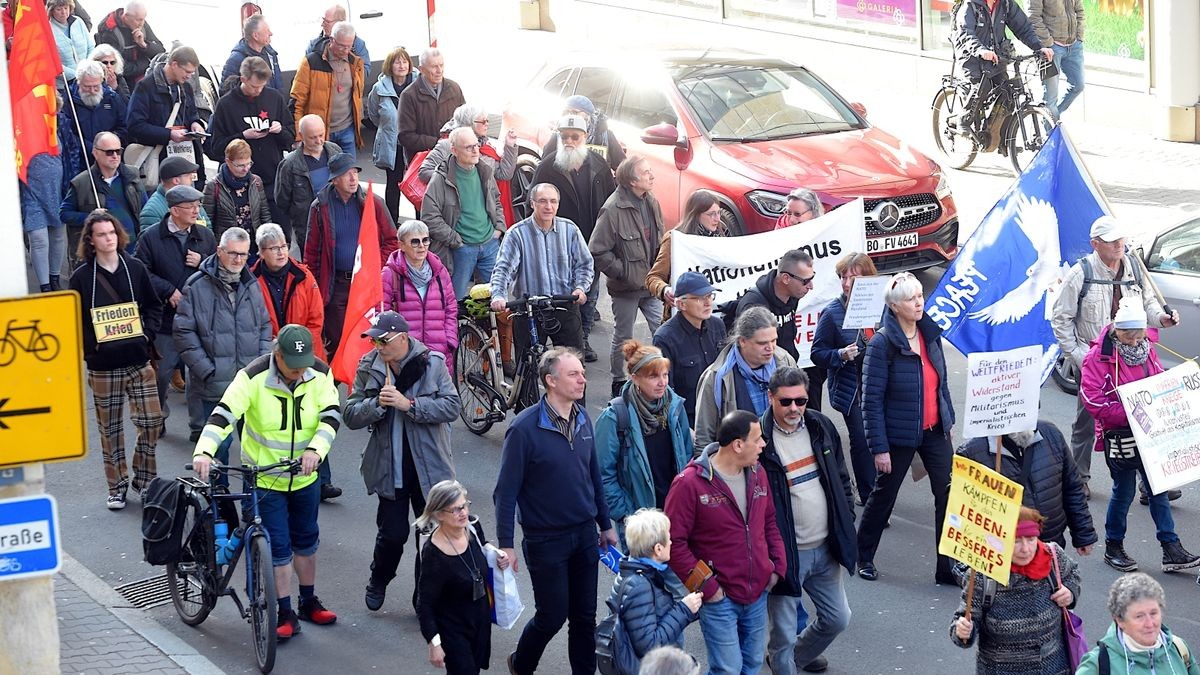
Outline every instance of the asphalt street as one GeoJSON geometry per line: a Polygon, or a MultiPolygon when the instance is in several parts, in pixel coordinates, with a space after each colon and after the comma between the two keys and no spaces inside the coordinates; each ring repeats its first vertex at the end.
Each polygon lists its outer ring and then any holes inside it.
{"type": "MultiPolygon", "coordinates": [[[[340,618],[335,626],[304,625],[303,633],[280,648],[276,672],[433,673],[409,598],[412,592],[411,559],[407,553],[381,612],[368,612],[362,601],[375,532],[375,499],[367,496],[356,468],[367,432],[342,430],[331,455],[335,481],[346,494],[322,507],[317,593],[340,618]]],[[[926,481],[904,485],[876,559],[881,577],[874,583],[847,577],[846,585],[853,616],[850,627],[827,651],[831,673],[963,673],[973,671],[974,652],[952,646],[947,628],[960,597],[958,589],[934,586],[932,501],[926,481]]],[[[136,499],[121,513],[104,509],[105,488],[94,418],[90,414],[89,456],[81,460],[45,466],[47,490],[58,498],[65,549],[95,574],[114,586],[163,574],[142,561],[139,508],[136,499]]],[[[1175,218],[1179,207],[1200,201],[1195,188],[1178,169],[1197,165],[1196,149],[1079,127],[1073,137],[1118,212],[1146,226],[1175,218]]],[[[888,59],[858,52],[858,62],[840,57],[851,48],[835,45],[825,52],[809,51],[822,74],[849,99],[866,102],[872,121],[930,152],[928,102],[936,86],[935,73],[922,91],[897,91],[895,85],[868,78],[864,61],[888,59]]],[[[456,21],[443,21],[443,48],[453,55],[484,24],[531,47],[507,62],[505,79],[492,72],[471,72],[466,57],[448,58],[448,75],[481,96],[495,114],[512,91],[500,80],[518,82],[536,67],[544,51],[584,32],[553,35],[497,28],[497,16],[452,16],[456,21]]],[[[207,621],[195,629],[184,626],[168,603],[145,613],[229,673],[254,671],[250,627],[238,617],[231,602],[224,598],[207,621]]],[[[1164,574],[1158,571],[1160,554],[1147,508],[1133,504],[1126,548],[1168,591],[1167,625],[1194,645],[1200,642],[1196,573],[1164,574]]],[[[503,425],[478,438],[456,423],[452,432],[456,470],[489,534],[495,531],[491,496],[503,441],[503,425]]],[[[951,173],[965,236],[1013,180],[1001,158],[983,157],[974,171],[951,173]]],[[[1104,607],[1105,592],[1118,573],[1104,565],[1100,550],[1080,560],[1083,588],[1078,608],[1091,640],[1099,638],[1109,623],[1104,607]]],[[[180,475],[191,454],[185,416],[176,413],[158,447],[159,475],[180,475]]],[[[594,417],[607,398],[609,378],[605,355],[612,324],[607,300],[600,303],[604,317],[591,341],[603,358],[591,366],[588,409],[594,417]]],[[[1200,551],[1200,492],[1190,485],[1173,505],[1177,527],[1186,547],[1200,551]]],[[[503,658],[514,648],[520,625],[533,614],[533,598],[525,571],[518,576],[527,609],[515,631],[492,630],[492,672],[505,672],[503,658]]],[[[1042,416],[1066,428],[1074,414],[1074,400],[1049,384],[1042,391],[1042,416]]],[[[1092,482],[1091,514],[1100,528],[1111,484],[1099,461],[1092,482]]],[[[568,673],[565,629],[548,647],[540,673],[568,673]]],[[[951,389],[957,410],[964,408],[965,358],[948,349],[951,389]]],[[[686,639],[689,650],[705,661],[698,624],[690,626],[686,639]]],[[[602,614],[612,576],[602,569],[597,594],[602,614]]],[[[928,290],[938,281],[940,268],[919,275],[928,290]]],[[[173,393],[172,409],[185,411],[182,395],[173,393]]],[[[363,177],[379,179],[371,169],[363,177]]]]}

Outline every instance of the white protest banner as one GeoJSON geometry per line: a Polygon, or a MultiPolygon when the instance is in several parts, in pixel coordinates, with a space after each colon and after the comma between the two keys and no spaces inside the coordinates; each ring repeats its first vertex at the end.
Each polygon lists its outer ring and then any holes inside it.
{"type": "Polygon", "coordinates": [[[693,271],[704,275],[716,289],[716,305],[735,299],[754,286],[758,278],[776,267],[783,254],[792,249],[804,249],[814,258],[814,285],[799,302],[794,318],[797,326],[796,346],[801,367],[812,366],[809,354],[819,313],[832,300],[841,295],[840,281],[835,271],[836,261],[849,252],[866,252],[863,200],[859,198],[808,222],[779,230],[738,237],[716,238],[672,232],[672,284],[682,272],[693,271]]]}
{"type": "Polygon", "coordinates": [[[853,284],[842,326],[842,330],[854,330],[866,328],[873,328],[880,322],[885,303],[885,292],[893,277],[889,276],[863,277],[853,278],[853,284]]]}
{"type": "Polygon", "coordinates": [[[1119,386],[1117,390],[1129,421],[1153,493],[1158,494],[1200,479],[1200,368],[1195,361],[1186,361],[1180,365],[1157,375],[1119,386]]]}
{"type": "Polygon", "coordinates": [[[1000,352],[979,352],[968,354],[967,398],[963,433],[965,438],[988,437],[1036,429],[1040,395],[1042,348],[1040,344],[1000,352]]]}

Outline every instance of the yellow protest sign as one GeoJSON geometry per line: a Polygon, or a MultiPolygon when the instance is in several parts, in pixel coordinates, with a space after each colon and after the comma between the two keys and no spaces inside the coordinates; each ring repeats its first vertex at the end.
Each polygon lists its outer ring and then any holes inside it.
{"type": "Polygon", "coordinates": [[[953,459],[951,488],[943,530],[938,549],[939,553],[960,561],[1003,584],[1008,584],[1017,523],[1023,495],[1023,486],[974,461],[955,455],[953,459]]]}

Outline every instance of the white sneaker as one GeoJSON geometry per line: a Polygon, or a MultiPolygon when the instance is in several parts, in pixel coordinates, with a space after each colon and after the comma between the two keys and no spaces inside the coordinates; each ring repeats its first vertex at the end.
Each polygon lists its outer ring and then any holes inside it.
{"type": "Polygon", "coordinates": [[[124,494],[118,494],[114,495],[109,495],[106,501],[106,505],[109,510],[120,510],[125,508],[126,504],[126,498],[124,494]]]}

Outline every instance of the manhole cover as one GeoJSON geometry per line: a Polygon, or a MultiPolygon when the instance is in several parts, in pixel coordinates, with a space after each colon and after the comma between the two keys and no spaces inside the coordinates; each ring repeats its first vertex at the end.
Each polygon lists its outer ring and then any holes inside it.
{"type": "Polygon", "coordinates": [[[166,604],[171,602],[168,579],[164,571],[162,575],[148,578],[114,587],[133,607],[140,609],[147,609],[166,604]]]}

